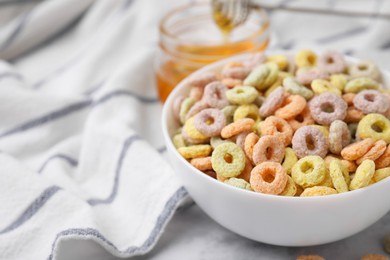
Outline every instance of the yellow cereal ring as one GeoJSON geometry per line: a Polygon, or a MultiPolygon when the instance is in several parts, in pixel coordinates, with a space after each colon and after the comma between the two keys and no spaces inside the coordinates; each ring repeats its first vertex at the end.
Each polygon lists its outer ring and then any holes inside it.
{"type": "Polygon", "coordinates": [[[198,140],[207,140],[208,138],[208,137],[199,132],[194,125],[194,117],[190,117],[185,123],[183,127],[183,129],[190,138],[198,140]]]}
{"type": "Polygon", "coordinates": [[[285,196],[295,196],[295,195],[297,191],[297,187],[295,183],[291,177],[289,176],[287,176],[288,180],[286,185],[283,191],[278,195],[285,196]]]}
{"type": "Polygon", "coordinates": [[[304,189],[300,186],[296,184],[295,183],[297,190],[295,196],[299,196],[303,193],[304,189]]]}
{"type": "Polygon", "coordinates": [[[296,65],[300,68],[305,67],[312,67],[316,65],[317,61],[317,55],[313,52],[310,50],[301,50],[300,52],[299,50],[295,56],[295,61],[296,65]]]}
{"type": "Polygon", "coordinates": [[[315,127],[319,129],[328,141],[329,137],[329,128],[328,126],[316,125],[312,125],[315,127]]]}
{"type": "Polygon", "coordinates": [[[219,145],[223,143],[231,142],[233,141],[227,140],[222,139],[218,136],[214,137],[211,137],[210,140],[210,144],[213,148],[214,149],[219,145]]]}
{"type": "Polygon", "coordinates": [[[350,190],[354,190],[362,188],[368,186],[375,172],[375,165],[374,161],[370,160],[365,160],[359,165],[357,169],[354,177],[351,182],[350,186],[350,190]]]}
{"type": "Polygon", "coordinates": [[[374,140],[375,141],[383,140],[388,144],[390,144],[390,120],[381,114],[372,113],[367,115],[362,118],[358,124],[357,133],[357,134],[361,139],[370,138],[374,140]]]}
{"type": "Polygon", "coordinates": [[[258,108],[256,105],[252,104],[248,105],[242,105],[237,108],[234,113],[233,120],[235,122],[241,119],[247,118],[251,118],[252,119],[256,122],[260,120],[258,112],[258,108]]]}
{"type": "Polygon", "coordinates": [[[176,134],[173,138],[172,140],[175,147],[177,149],[181,147],[185,147],[186,146],[183,136],[180,134],[176,134]]]}
{"type": "Polygon", "coordinates": [[[319,95],[327,92],[335,94],[339,96],[341,96],[341,90],[332,85],[331,83],[325,80],[321,79],[316,79],[312,81],[311,86],[312,89],[314,93],[319,95]]]}
{"type": "Polygon", "coordinates": [[[182,103],[181,103],[179,115],[180,119],[180,121],[183,125],[184,124],[186,120],[186,116],[188,112],[194,104],[195,104],[196,100],[190,97],[184,99],[182,103]]]}
{"type": "Polygon", "coordinates": [[[235,178],[231,178],[224,181],[224,183],[241,189],[250,190],[248,191],[253,191],[253,190],[248,182],[243,179],[235,178]]]}
{"type": "Polygon", "coordinates": [[[288,175],[291,175],[291,172],[293,167],[298,160],[298,159],[293,149],[289,147],[288,146],[285,150],[285,155],[284,160],[282,164],[282,166],[285,170],[288,175]]]}
{"type": "Polygon", "coordinates": [[[280,70],[286,70],[289,64],[288,58],[284,55],[270,55],[269,57],[268,55],[266,62],[273,62],[277,65],[280,70]]]}
{"type": "Polygon", "coordinates": [[[349,179],[349,173],[339,160],[332,160],[330,163],[329,170],[333,185],[339,194],[340,193],[349,191],[347,182],[344,176],[348,176],[349,179]]]}
{"type": "Polygon", "coordinates": [[[337,88],[341,91],[343,91],[348,81],[347,78],[348,77],[344,74],[332,74],[330,78],[330,82],[333,86],[337,88]]]}
{"type": "Polygon", "coordinates": [[[375,171],[373,178],[375,182],[378,182],[390,176],[390,167],[385,167],[387,168],[383,168],[375,171]]]}
{"type": "Polygon", "coordinates": [[[241,148],[237,145],[233,143],[223,143],[215,148],[212,154],[211,159],[212,163],[212,167],[216,173],[221,175],[224,177],[235,177],[241,174],[245,167],[246,161],[245,154],[241,148]]]}
{"type": "Polygon", "coordinates": [[[192,146],[182,147],[181,147],[177,149],[180,154],[186,159],[198,158],[203,157],[208,157],[212,150],[212,147],[209,145],[190,145],[192,146]]]}
{"type": "Polygon", "coordinates": [[[297,161],[297,163],[293,166],[291,175],[294,181],[299,185],[304,188],[311,187],[317,185],[323,181],[325,177],[326,173],[326,168],[324,160],[319,156],[312,155],[304,157],[297,161]]]}
{"type": "Polygon", "coordinates": [[[330,175],[329,170],[327,167],[326,170],[325,177],[323,181],[316,186],[324,186],[332,188],[334,188],[334,187],[331,176],[330,175]]]}
{"type": "Polygon", "coordinates": [[[357,93],[361,91],[361,90],[370,89],[378,89],[379,87],[379,83],[374,80],[370,78],[364,77],[360,78],[357,78],[352,80],[347,83],[344,89],[344,92],[349,93],[357,93]]]}
{"type": "Polygon", "coordinates": [[[238,86],[226,91],[226,96],[229,102],[233,104],[244,105],[253,103],[258,96],[258,92],[257,91],[254,87],[248,86],[238,86]]]}
{"type": "Polygon", "coordinates": [[[334,189],[329,187],[319,186],[313,186],[315,187],[307,188],[306,188],[300,196],[302,197],[315,196],[323,196],[337,194],[337,191],[334,189]]]}

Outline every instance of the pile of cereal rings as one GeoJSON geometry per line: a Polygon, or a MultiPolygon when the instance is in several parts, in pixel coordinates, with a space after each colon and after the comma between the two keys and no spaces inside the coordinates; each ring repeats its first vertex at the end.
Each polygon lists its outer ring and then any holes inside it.
{"type": "Polygon", "coordinates": [[[350,64],[346,62],[343,55],[335,51],[328,51],[318,55],[310,50],[300,50],[294,56],[255,54],[245,61],[228,63],[218,72],[210,72],[188,79],[189,95],[177,97],[173,102],[172,113],[180,125],[172,139],[179,153],[195,167],[204,173],[222,182],[239,188],[261,193],[285,196],[318,196],[335,194],[363,188],[382,180],[390,175],[390,91],[383,87],[379,69],[374,63],[366,61],[350,64]]]}

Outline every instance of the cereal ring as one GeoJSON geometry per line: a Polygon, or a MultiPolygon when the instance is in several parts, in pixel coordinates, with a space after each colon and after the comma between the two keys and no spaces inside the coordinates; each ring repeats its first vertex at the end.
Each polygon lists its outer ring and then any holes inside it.
{"type": "Polygon", "coordinates": [[[237,108],[237,106],[230,105],[225,107],[221,110],[224,114],[226,119],[226,124],[229,124],[233,122],[233,119],[234,113],[237,108]]]}
{"type": "Polygon", "coordinates": [[[311,87],[315,94],[320,94],[328,92],[331,93],[341,96],[341,90],[340,90],[332,85],[330,82],[322,79],[316,79],[311,82],[311,87]]]}
{"type": "Polygon", "coordinates": [[[340,160],[332,160],[330,163],[329,167],[329,171],[332,181],[333,185],[339,194],[340,193],[349,191],[347,182],[345,178],[345,175],[349,177],[349,173],[346,169],[342,164],[340,160]]]}
{"type": "Polygon", "coordinates": [[[266,99],[262,96],[257,96],[257,97],[254,102],[255,105],[259,107],[261,107],[265,100],[266,99]]]}
{"type": "Polygon", "coordinates": [[[248,105],[242,105],[237,108],[234,113],[233,120],[235,122],[241,119],[248,118],[250,118],[254,120],[255,122],[260,120],[258,113],[258,108],[256,105],[252,104],[248,105]]]}
{"type": "Polygon", "coordinates": [[[382,140],[378,140],[380,141],[375,142],[374,146],[365,154],[363,156],[356,160],[356,162],[358,165],[362,163],[365,160],[373,160],[373,161],[379,158],[385,151],[387,147],[386,146],[386,142],[382,140]]]}
{"type": "Polygon", "coordinates": [[[311,125],[315,123],[314,119],[311,116],[311,114],[308,106],[306,104],[306,106],[302,112],[293,118],[292,118],[287,121],[290,125],[292,128],[294,132],[301,127],[311,125]]]}
{"type": "Polygon", "coordinates": [[[354,177],[351,182],[350,186],[350,190],[354,190],[362,188],[368,186],[375,172],[375,163],[371,160],[365,160],[359,165],[357,169],[354,177]]]}
{"type": "Polygon", "coordinates": [[[216,179],[219,181],[223,182],[229,179],[228,177],[225,177],[220,174],[216,173],[216,179]]]}
{"type": "Polygon", "coordinates": [[[304,189],[300,186],[296,184],[297,190],[295,196],[299,196],[303,193],[304,189]]]}
{"type": "Polygon", "coordinates": [[[357,168],[357,164],[354,161],[344,160],[345,159],[341,160],[341,162],[347,170],[349,172],[355,172],[357,168]]]}
{"type": "Polygon", "coordinates": [[[326,170],[325,177],[323,181],[316,186],[323,186],[327,187],[334,188],[334,187],[331,176],[330,175],[328,168],[326,168],[326,170]]]}
{"type": "Polygon", "coordinates": [[[285,147],[283,141],[274,136],[268,135],[264,136],[262,136],[253,148],[253,153],[252,158],[254,163],[257,165],[263,162],[267,161],[271,161],[281,163],[284,157],[285,153],[285,147]]]}
{"type": "Polygon", "coordinates": [[[253,103],[256,98],[257,98],[258,94],[257,90],[254,88],[250,86],[239,86],[234,88],[227,91],[226,94],[228,101],[234,104],[242,105],[249,104],[253,103]]]}
{"type": "Polygon", "coordinates": [[[250,58],[245,61],[244,62],[244,66],[249,68],[252,69],[262,64],[266,61],[267,58],[265,54],[261,52],[262,53],[258,52],[260,53],[253,54],[250,58]]]}
{"type": "Polygon", "coordinates": [[[345,86],[347,83],[348,82],[347,77],[345,74],[334,74],[330,76],[330,83],[341,91],[343,91],[345,86]]]}
{"type": "Polygon", "coordinates": [[[233,62],[229,62],[224,65],[222,70],[228,69],[231,68],[237,68],[244,67],[244,64],[241,62],[235,61],[231,61],[233,62]]]}
{"type": "Polygon", "coordinates": [[[205,174],[215,179],[217,178],[216,175],[215,171],[211,170],[208,170],[204,171],[205,174]]]}
{"type": "Polygon", "coordinates": [[[226,119],[223,113],[223,112],[218,109],[211,108],[209,109],[205,109],[195,115],[193,123],[195,127],[199,132],[205,136],[209,137],[218,136],[220,133],[223,127],[225,127],[226,123],[226,119]]]}
{"type": "Polygon", "coordinates": [[[323,158],[325,157],[328,151],[328,143],[323,133],[317,128],[313,126],[305,126],[298,129],[295,133],[292,140],[292,147],[298,157],[298,158],[302,158],[308,155],[317,155],[323,158]]]}
{"type": "Polygon", "coordinates": [[[209,145],[190,145],[192,146],[182,147],[178,148],[177,150],[185,159],[189,159],[203,157],[208,157],[212,150],[212,147],[209,145]]]}
{"type": "Polygon", "coordinates": [[[376,170],[374,174],[373,178],[375,182],[378,182],[390,176],[390,167],[386,167],[388,168],[384,168],[376,170]]]}
{"type": "MultiPolygon", "coordinates": [[[[195,144],[206,144],[209,140],[209,138],[202,139],[198,139],[190,137],[187,132],[186,132],[184,128],[181,130],[181,134],[186,144],[194,145],[195,144]]],[[[191,130],[193,128],[197,131],[193,126],[191,126],[191,130]]],[[[197,133],[199,133],[198,131],[197,133]]]]}
{"type": "Polygon", "coordinates": [[[209,73],[204,73],[195,77],[191,78],[190,77],[188,81],[186,84],[191,86],[192,87],[198,87],[203,88],[208,84],[212,82],[217,80],[216,74],[211,72],[207,72],[209,73]]]}
{"type": "Polygon", "coordinates": [[[298,70],[296,77],[298,82],[304,85],[310,85],[313,80],[317,79],[321,79],[328,80],[330,76],[329,73],[318,68],[312,68],[308,69],[302,69],[298,70]]]}
{"type": "Polygon", "coordinates": [[[304,188],[311,187],[320,184],[324,180],[326,173],[326,168],[324,160],[320,157],[315,155],[311,155],[302,158],[293,166],[291,175],[295,183],[299,185],[304,188]]]}
{"type": "Polygon", "coordinates": [[[360,259],[363,260],[388,260],[390,259],[386,256],[378,254],[369,254],[364,256],[360,259]]]}
{"type": "Polygon", "coordinates": [[[189,97],[194,99],[195,100],[200,101],[202,97],[204,92],[204,88],[198,87],[192,87],[190,90],[189,97]]]}
{"type": "Polygon", "coordinates": [[[283,104],[285,97],[284,93],[284,89],[282,87],[278,87],[267,97],[262,105],[259,110],[259,113],[261,117],[266,117],[271,115],[283,104]]]}
{"type": "Polygon", "coordinates": [[[342,98],[334,94],[330,93],[325,93],[320,95],[313,98],[309,103],[309,107],[311,114],[313,118],[318,124],[327,125],[331,124],[334,120],[343,120],[347,113],[347,105],[342,98]]]}
{"type": "Polygon", "coordinates": [[[184,124],[187,118],[187,115],[192,106],[194,105],[196,101],[192,98],[185,98],[181,103],[179,115],[180,120],[181,124],[184,124]]]}
{"type": "Polygon", "coordinates": [[[173,136],[172,141],[176,149],[182,147],[186,146],[183,136],[180,134],[175,134],[177,135],[173,136]]]}
{"type": "Polygon", "coordinates": [[[205,109],[209,108],[209,105],[205,102],[202,100],[200,101],[198,101],[195,103],[193,105],[188,111],[186,115],[184,115],[184,119],[187,120],[191,117],[192,117],[201,111],[205,109]]]}
{"type": "Polygon", "coordinates": [[[250,184],[254,191],[261,193],[276,195],[282,193],[288,181],[288,177],[283,168],[279,163],[273,162],[264,162],[254,167],[251,173],[250,184]]]}
{"type": "Polygon", "coordinates": [[[353,143],[349,145],[342,149],[341,154],[342,157],[346,160],[352,161],[356,160],[361,157],[365,154],[373,147],[375,143],[372,139],[368,138],[357,142],[353,143]]]}
{"type": "Polygon", "coordinates": [[[244,118],[230,124],[229,124],[222,129],[221,133],[221,137],[227,139],[225,138],[229,138],[242,132],[251,130],[255,123],[255,122],[253,119],[249,118],[244,118]]]}
{"type": "Polygon", "coordinates": [[[353,106],[349,106],[347,110],[347,114],[344,120],[345,122],[350,123],[356,123],[360,121],[364,116],[364,113],[361,111],[357,109],[353,106]]]}
{"type": "Polygon", "coordinates": [[[388,144],[390,144],[390,120],[388,119],[384,116],[380,114],[379,114],[371,113],[373,114],[369,114],[362,118],[358,125],[357,131],[357,135],[362,139],[367,138],[372,138],[374,141],[383,140],[388,144]]]}
{"type": "Polygon", "coordinates": [[[238,86],[242,86],[243,82],[242,80],[230,78],[223,78],[222,80],[221,78],[221,83],[225,85],[227,88],[231,89],[238,86]]]}
{"type": "Polygon", "coordinates": [[[291,143],[292,138],[293,134],[293,130],[289,124],[284,120],[280,118],[273,116],[271,116],[266,118],[264,122],[262,123],[261,132],[262,135],[271,135],[283,140],[284,145],[287,146],[291,143]]]}
{"type": "Polygon", "coordinates": [[[172,109],[172,113],[175,119],[179,122],[180,122],[180,111],[182,102],[185,100],[185,97],[181,96],[177,96],[173,102],[172,109]]]}
{"type": "Polygon", "coordinates": [[[251,133],[246,136],[244,146],[244,150],[247,157],[252,161],[253,161],[253,151],[254,147],[258,141],[259,140],[259,136],[258,135],[254,133],[251,133]]]}
{"type": "Polygon", "coordinates": [[[340,73],[344,72],[346,68],[346,62],[343,55],[341,53],[334,51],[327,51],[320,55],[318,59],[318,66],[319,68],[324,70],[331,74],[340,73]]]}
{"type": "Polygon", "coordinates": [[[279,69],[277,64],[273,62],[270,62],[265,65],[267,65],[269,69],[269,73],[263,84],[262,89],[270,87],[276,80],[277,82],[279,71],[279,69]]]}
{"type": "Polygon", "coordinates": [[[295,63],[299,68],[304,67],[312,67],[316,66],[317,62],[317,56],[313,51],[309,50],[300,50],[302,51],[298,51],[295,56],[295,63]]]}
{"type": "Polygon", "coordinates": [[[236,143],[243,151],[244,149],[245,142],[247,135],[248,135],[252,132],[250,131],[246,131],[241,133],[236,136],[236,143]]]}
{"type": "Polygon", "coordinates": [[[282,166],[285,170],[288,175],[291,175],[291,172],[293,167],[298,160],[298,159],[293,149],[289,147],[288,146],[285,150],[285,156],[283,161],[282,166]]]}
{"type": "Polygon", "coordinates": [[[222,70],[222,78],[229,78],[243,80],[248,76],[251,70],[249,68],[241,67],[234,67],[230,68],[227,68],[222,70]]]}
{"type": "Polygon", "coordinates": [[[298,256],[296,260],[324,260],[326,259],[322,257],[317,255],[300,255],[302,256],[298,256]]]}
{"type": "Polygon", "coordinates": [[[183,127],[182,133],[182,135],[184,131],[187,135],[189,137],[192,139],[200,141],[203,141],[208,139],[208,136],[205,135],[198,130],[195,126],[194,121],[194,117],[192,117],[186,121],[183,127]]]}
{"type": "Polygon", "coordinates": [[[226,86],[220,82],[210,82],[205,88],[203,98],[204,102],[208,104],[210,107],[217,108],[221,109],[226,106],[229,105],[229,101],[227,99],[226,95],[226,91],[228,90],[226,86]]]}
{"type": "Polygon", "coordinates": [[[336,154],[340,154],[341,150],[351,142],[351,135],[347,124],[344,122],[340,120],[335,120],[337,121],[332,122],[329,129],[329,149],[332,153],[336,154]]]}
{"type": "Polygon", "coordinates": [[[283,81],[283,86],[286,91],[294,95],[299,95],[303,97],[307,100],[311,99],[313,97],[314,93],[309,89],[299,83],[295,78],[291,77],[286,77],[283,81]]]}
{"type": "Polygon", "coordinates": [[[307,188],[305,189],[300,196],[302,197],[319,196],[323,196],[337,194],[337,191],[334,189],[329,187],[323,186],[313,186],[315,187],[307,188]]]}
{"type": "Polygon", "coordinates": [[[228,178],[233,177],[239,176],[244,169],[246,161],[244,153],[240,147],[233,143],[225,143],[216,147],[211,156],[212,166],[213,169],[216,173],[228,178]]]}
{"type": "Polygon", "coordinates": [[[202,171],[212,170],[211,158],[209,155],[208,157],[204,157],[191,159],[190,163],[196,168],[202,171]]]}
{"type": "Polygon", "coordinates": [[[297,187],[295,183],[291,177],[289,176],[287,176],[287,183],[284,189],[279,195],[284,196],[295,196],[295,195],[297,191],[297,187]]]}
{"type": "Polygon", "coordinates": [[[277,88],[281,86],[282,86],[283,80],[281,76],[278,76],[277,80],[268,88],[267,89],[264,93],[264,96],[267,97],[277,88]]]}
{"type": "Polygon", "coordinates": [[[357,93],[363,90],[368,89],[377,89],[379,88],[379,84],[375,81],[373,79],[365,77],[361,77],[363,78],[357,78],[352,80],[347,83],[344,89],[344,92],[348,93],[349,92],[353,93],[357,93]]]}
{"type": "MultiPolygon", "coordinates": [[[[330,162],[335,159],[340,160],[342,164],[348,172],[355,172],[357,168],[357,166],[355,162],[353,161],[344,160],[341,156],[331,155],[329,155],[325,157],[325,162],[327,166],[327,168],[329,168],[330,162]]],[[[349,181],[349,178],[345,176],[346,181],[349,181]]]]}
{"type": "Polygon", "coordinates": [[[245,167],[241,174],[235,177],[238,178],[242,179],[244,180],[248,182],[249,182],[252,169],[253,169],[251,161],[246,157],[246,160],[245,167]]]}
{"type": "Polygon", "coordinates": [[[328,143],[329,133],[329,127],[327,126],[317,125],[313,125],[311,126],[315,127],[321,131],[324,135],[328,143]]]}
{"type": "Polygon", "coordinates": [[[374,63],[367,61],[360,61],[359,63],[353,64],[349,67],[349,73],[353,78],[368,77],[373,79],[374,80],[379,81],[381,77],[381,76],[380,72],[378,68],[374,63]]]}
{"type": "Polygon", "coordinates": [[[306,106],[306,101],[302,96],[296,95],[292,95],[288,97],[287,97],[283,103],[281,108],[277,109],[275,113],[276,116],[281,118],[284,119],[290,119],[296,116],[302,112],[306,106]]]}
{"type": "Polygon", "coordinates": [[[376,90],[363,90],[356,95],[353,100],[353,103],[356,108],[360,110],[364,113],[366,114],[373,113],[381,113],[381,114],[385,113],[390,106],[390,103],[387,97],[378,91],[376,90]]]}
{"type": "Polygon", "coordinates": [[[289,63],[288,58],[284,55],[272,55],[268,56],[266,61],[269,62],[273,62],[277,65],[280,70],[284,70],[288,68],[289,63]]]}
{"type": "Polygon", "coordinates": [[[390,145],[388,145],[387,149],[385,151],[379,158],[375,160],[376,168],[377,169],[378,169],[390,166],[390,145]]]}
{"type": "Polygon", "coordinates": [[[232,186],[238,188],[246,190],[252,191],[252,189],[250,185],[247,181],[244,180],[239,178],[234,178],[234,177],[224,181],[224,183],[232,186]]]}
{"type": "Polygon", "coordinates": [[[260,90],[264,89],[263,85],[266,79],[270,73],[270,69],[267,65],[263,64],[264,65],[261,65],[252,70],[252,71],[243,82],[245,84],[243,85],[252,86],[260,90]]]}
{"type": "Polygon", "coordinates": [[[223,143],[229,142],[233,142],[229,140],[224,140],[222,139],[218,136],[214,137],[213,136],[210,140],[210,144],[214,149],[219,145],[223,143]]]}

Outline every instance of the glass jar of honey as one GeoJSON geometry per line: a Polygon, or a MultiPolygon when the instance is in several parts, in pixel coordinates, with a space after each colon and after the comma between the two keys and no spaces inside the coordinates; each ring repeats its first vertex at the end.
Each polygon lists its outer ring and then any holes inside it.
{"type": "Polygon", "coordinates": [[[267,14],[262,10],[252,10],[246,22],[233,30],[228,34],[219,28],[214,21],[211,7],[209,3],[196,3],[180,7],[169,12],[160,22],[160,34],[159,49],[157,54],[155,67],[158,91],[160,99],[163,103],[171,91],[179,82],[191,73],[205,65],[230,56],[238,54],[261,51],[267,47],[269,40],[269,20],[267,14]]]}

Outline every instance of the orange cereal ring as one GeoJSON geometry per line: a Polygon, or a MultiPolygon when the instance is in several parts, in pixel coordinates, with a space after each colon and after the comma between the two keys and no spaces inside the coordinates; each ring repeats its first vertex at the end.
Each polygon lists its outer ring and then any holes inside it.
{"type": "Polygon", "coordinates": [[[388,145],[386,150],[385,151],[380,157],[375,160],[376,169],[384,168],[390,166],[390,145],[388,145]]]}
{"type": "Polygon", "coordinates": [[[259,139],[259,137],[258,135],[254,133],[251,133],[246,136],[244,146],[244,150],[247,157],[253,162],[253,158],[252,160],[254,146],[255,146],[259,139]]]}
{"type": "Polygon", "coordinates": [[[328,187],[324,186],[313,186],[315,187],[306,188],[302,193],[300,196],[302,197],[317,196],[323,196],[337,194],[337,191],[333,188],[328,187]]]}
{"type": "Polygon", "coordinates": [[[261,133],[264,137],[266,135],[271,135],[283,140],[285,146],[288,146],[291,142],[293,134],[293,130],[291,126],[288,123],[288,122],[283,119],[279,118],[275,116],[271,116],[266,118],[261,127],[261,133]]]}
{"type": "Polygon", "coordinates": [[[257,165],[263,162],[267,161],[271,161],[281,163],[284,157],[285,153],[285,147],[283,141],[281,140],[277,137],[269,135],[265,135],[267,136],[262,136],[256,144],[253,149],[253,153],[252,158],[255,164],[257,165]]]}
{"type": "Polygon", "coordinates": [[[216,172],[216,179],[219,181],[223,182],[229,179],[229,177],[225,177],[221,174],[216,172]]]}
{"type": "Polygon", "coordinates": [[[352,161],[356,160],[361,157],[365,154],[373,147],[375,143],[371,138],[367,138],[362,140],[358,142],[353,143],[345,147],[341,152],[341,156],[346,160],[352,161]]]}
{"type": "Polygon", "coordinates": [[[385,151],[387,147],[386,148],[386,143],[384,140],[380,140],[376,142],[375,142],[374,146],[365,154],[363,156],[356,160],[356,162],[358,165],[362,163],[365,160],[375,160],[379,158],[385,151]]]}
{"type": "Polygon", "coordinates": [[[221,81],[222,83],[230,89],[235,87],[237,86],[241,86],[243,84],[242,80],[238,79],[230,78],[223,78],[221,81]]]}
{"type": "Polygon", "coordinates": [[[356,95],[355,93],[347,93],[343,95],[342,94],[342,98],[347,104],[349,106],[353,105],[353,100],[356,95]]]}
{"type": "Polygon", "coordinates": [[[306,100],[302,96],[296,95],[291,95],[285,99],[284,103],[281,108],[277,109],[274,115],[283,119],[289,119],[293,118],[302,112],[306,106],[306,100]]]}
{"type": "Polygon", "coordinates": [[[241,174],[235,177],[236,178],[244,179],[245,181],[249,182],[250,180],[251,172],[253,168],[251,161],[246,157],[246,162],[245,167],[241,174]]]}
{"type": "Polygon", "coordinates": [[[189,94],[189,97],[194,99],[195,100],[199,101],[199,99],[200,101],[203,95],[204,89],[203,87],[195,86],[197,87],[192,87],[189,94]]]}
{"type": "Polygon", "coordinates": [[[357,109],[353,106],[349,106],[347,109],[347,113],[345,119],[343,120],[347,123],[356,123],[360,121],[364,116],[364,113],[361,111],[357,109]]]}
{"type": "Polygon", "coordinates": [[[201,171],[212,170],[212,168],[211,157],[209,156],[207,157],[197,158],[191,159],[190,163],[196,168],[200,170],[201,171]]]}
{"type": "Polygon", "coordinates": [[[255,123],[255,122],[253,119],[249,118],[245,118],[236,121],[222,128],[221,133],[221,137],[226,139],[236,135],[245,131],[250,131],[255,123]]]}
{"type": "Polygon", "coordinates": [[[244,64],[241,62],[235,61],[231,61],[233,62],[229,62],[224,65],[222,70],[228,69],[231,68],[244,67],[244,64]]]}
{"type": "Polygon", "coordinates": [[[386,256],[378,254],[369,254],[364,256],[360,259],[363,260],[388,260],[390,259],[386,256]]]}
{"type": "Polygon", "coordinates": [[[309,109],[308,106],[305,106],[304,110],[299,114],[292,118],[287,121],[290,125],[292,128],[294,132],[301,127],[311,125],[315,123],[314,119],[312,117],[309,109]]]}
{"type": "Polygon", "coordinates": [[[251,173],[250,180],[251,187],[252,187],[254,191],[261,193],[276,195],[282,193],[288,181],[288,177],[280,163],[272,162],[264,162],[254,167],[251,173]]]}

